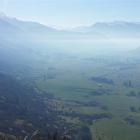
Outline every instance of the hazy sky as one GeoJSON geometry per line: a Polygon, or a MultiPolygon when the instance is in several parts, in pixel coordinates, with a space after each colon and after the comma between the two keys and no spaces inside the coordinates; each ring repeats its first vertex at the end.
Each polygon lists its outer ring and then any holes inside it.
{"type": "Polygon", "coordinates": [[[87,25],[97,22],[105,21],[106,22],[117,20],[122,21],[140,21],[140,0],[0,0],[0,11],[5,13],[10,16],[16,17],[25,20],[30,20],[37,21],[44,24],[51,26],[64,27],[69,27],[87,25]]]}

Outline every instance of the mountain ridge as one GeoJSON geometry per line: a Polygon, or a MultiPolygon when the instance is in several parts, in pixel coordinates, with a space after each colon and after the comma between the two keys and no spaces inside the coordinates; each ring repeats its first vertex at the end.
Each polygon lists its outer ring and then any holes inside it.
{"type": "Polygon", "coordinates": [[[124,21],[104,22],[100,22],[93,24],[89,26],[79,27],[74,28],[70,30],[66,30],[66,29],[59,30],[55,28],[47,26],[37,22],[29,21],[23,21],[16,18],[12,18],[7,16],[3,14],[1,14],[0,19],[0,29],[1,31],[0,36],[4,36],[5,37],[11,35],[23,35],[22,37],[30,35],[34,37],[44,38],[45,36],[48,37],[48,36],[54,38],[55,36],[63,38],[67,38],[67,39],[71,38],[75,38],[80,39],[82,36],[82,39],[87,37],[85,36],[87,36],[92,39],[93,38],[103,38],[107,37],[112,38],[117,38],[126,37],[124,38],[132,37],[132,38],[136,37],[140,37],[140,22],[130,22],[124,21]]]}

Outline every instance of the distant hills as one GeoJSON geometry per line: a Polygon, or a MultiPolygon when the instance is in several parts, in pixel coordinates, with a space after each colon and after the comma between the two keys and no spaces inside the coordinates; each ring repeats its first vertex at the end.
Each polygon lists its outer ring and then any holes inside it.
{"type": "Polygon", "coordinates": [[[23,35],[27,34],[25,35],[32,34],[42,34],[46,33],[45,34],[56,31],[56,30],[50,27],[48,27],[36,22],[25,21],[19,20],[18,19],[9,17],[5,15],[1,15],[3,16],[0,16],[0,32],[1,30],[0,35],[3,36],[16,35],[23,34],[21,35],[25,34],[23,35]]]}
{"type": "Polygon", "coordinates": [[[73,30],[79,31],[77,32],[88,33],[92,34],[97,33],[101,35],[103,35],[107,37],[136,37],[140,36],[140,22],[133,22],[117,21],[113,21],[115,22],[106,23],[104,22],[96,23],[90,26],[76,28],[73,30]]]}
{"type": "Polygon", "coordinates": [[[132,38],[136,37],[140,37],[140,22],[134,22],[116,21],[108,23],[103,22],[97,23],[94,24],[90,26],[80,27],[75,28],[71,30],[58,30],[51,27],[46,26],[36,22],[24,21],[19,20],[15,18],[11,18],[7,16],[2,14],[1,16],[0,14],[0,36],[9,36],[10,34],[14,35],[19,34],[29,35],[33,35],[42,37],[47,36],[45,37],[51,36],[53,39],[53,36],[58,36],[62,38],[78,38],[78,39],[82,37],[83,38],[87,36],[92,39],[92,38],[96,37],[101,38],[111,37],[109,38],[120,37],[132,37],[132,38]]]}

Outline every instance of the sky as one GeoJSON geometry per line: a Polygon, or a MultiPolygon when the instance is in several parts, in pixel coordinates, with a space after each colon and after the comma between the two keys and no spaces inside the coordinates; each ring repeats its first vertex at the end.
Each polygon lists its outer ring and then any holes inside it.
{"type": "Polygon", "coordinates": [[[104,22],[121,21],[140,22],[140,0],[0,0],[0,12],[2,12],[8,15],[9,16],[18,18],[24,20],[32,21],[36,21],[46,25],[61,28],[70,28],[78,26],[84,26],[91,25],[97,22],[104,22]]]}

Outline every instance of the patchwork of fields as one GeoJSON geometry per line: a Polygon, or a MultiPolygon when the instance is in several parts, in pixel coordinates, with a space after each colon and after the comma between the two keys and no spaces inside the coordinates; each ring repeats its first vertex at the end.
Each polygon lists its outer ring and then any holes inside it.
{"type": "Polygon", "coordinates": [[[66,112],[78,113],[81,114],[81,117],[72,118],[68,116],[65,119],[77,125],[83,123],[88,126],[92,135],[93,139],[114,140],[133,140],[131,139],[139,140],[140,136],[140,81],[140,77],[137,75],[140,75],[140,58],[135,52],[131,51],[113,51],[109,54],[108,50],[101,52],[99,49],[98,53],[93,51],[94,49],[89,50],[89,53],[83,51],[83,54],[80,56],[71,50],[65,50],[65,52],[62,51],[58,43],[57,53],[52,51],[45,60],[44,57],[42,61],[46,60],[43,68],[44,73],[41,78],[36,80],[37,89],[38,88],[41,90],[46,90],[50,94],[62,101],[57,105],[57,109],[66,112]],[[82,115],[86,116],[83,120],[82,115]]]}

